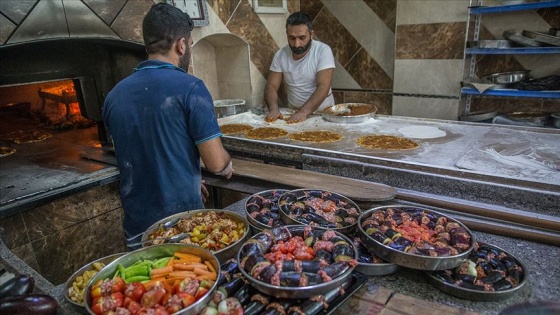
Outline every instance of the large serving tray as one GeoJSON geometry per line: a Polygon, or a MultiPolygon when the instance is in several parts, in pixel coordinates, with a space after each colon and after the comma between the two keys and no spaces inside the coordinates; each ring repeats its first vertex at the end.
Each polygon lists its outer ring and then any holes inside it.
{"type": "Polygon", "coordinates": [[[401,266],[413,269],[422,270],[443,270],[458,267],[468,256],[474,246],[474,242],[471,231],[462,223],[448,216],[438,212],[427,209],[417,207],[401,205],[390,205],[386,206],[382,206],[370,209],[362,213],[358,221],[358,230],[363,244],[383,260],[394,263],[401,266]],[[470,245],[468,249],[455,255],[445,256],[432,256],[413,254],[397,250],[379,242],[369,235],[366,232],[362,227],[362,223],[369,218],[376,212],[384,211],[390,208],[397,209],[408,212],[419,211],[425,211],[439,217],[446,217],[449,222],[457,223],[461,227],[470,235],[470,245]]]}
{"type": "MultiPolygon", "coordinates": [[[[275,285],[262,281],[250,275],[244,268],[240,266],[240,270],[245,278],[253,287],[262,292],[279,298],[289,299],[302,298],[308,298],[315,295],[323,294],[339,286],[346,281],[354,270],[354,267],[351,267],[336,277],[329,281],[313,285],[295,287],[275,285]]],[[[281,229],[286,229],[290,231],[291,236],[302,236],[304,232],[305,226],[301,225],[288,225],[286,226],[281,226],[271,230],[273,235],[278,235],[281,229]]],[[[354,252],[354,260],[357,256],[357,251],[352,241],[348,237],[341,233],[335,231],[336,235],[342,238],[347,242],[354,252]]],[[[236,257],[238,262],[242,262],[245,257],[242,256],[243,245],[236,257]]],[[[243,244],[244,245],[253,239],[257,239],[258,240],[263,232],[253,236],[253,237],[243,244]]],[[[277,243],[276,239],[273,245],[277,243]]],[[[320,229],[314,228],[316,230],[320,229]]]]}
{"type": "MultiPolygon", "coordinates": [[[[171,257],[177,252],[194,254],[211,263],[217,272],[217,275],[221,273],[221,265],[216,257],[211,252],[196,245],[180,244],[161,244],[142,248],[125,254],[109,263],[92,278],[85,290],[85,294],[84,298],[86,309],[90,315],[96,314],[92,311],[93,303],[91,296],[92,286],[98,281],[104,279],[112,278],[118,270],[118,264],[127,267],[138,261],[145,260],[150,260],[167,257],[171,257]]],[[[198,314],[205,305],[210,301],[217,286],[217,282],[214,282],[209,292],[191,305],[174,314],[178,315],[181,314],[198,314]]]]}
{"type": "Polygon", "coordinates": [[[189,218],[200,213],[206,213],[210,211],[214,211],[219,214],[223,213],[234,220],[245,223],[245,232],[242,237],[240,237],[238,241],[232,243],[227,247],[217,251],[213,251],[213,253],[218,259],[220,263],[223,263],[236,255],[240,247],[245,240],[247,240],[251,232],[249,223],[245,217],[237,213],[221,209],[202,209],[198,210],[193,210],[180,213],[166,217],[152,224],[142,236],[142,241],[147,241],[149,237],[153,232],[154,229],[168,221],[178,218],[189,218]]]}
{"type": "Polygon", "coordinates": [[[526,284],[528,277],[526,267],[518,258],[506,251],[494,245],[478,242],[481,245],[492,248],[505,253],[510,257],[514,259],[517,264],[523,269],[523,277],[519,284],[513,288],[501,291],[481,291],[462,287],[449,283],[443,281],[436,277],[433,272],[426,272],[429,282],[435,287],[448,294],[464,299],[480,301],[494,301],[507,299],[513,295],[526,284]]]}

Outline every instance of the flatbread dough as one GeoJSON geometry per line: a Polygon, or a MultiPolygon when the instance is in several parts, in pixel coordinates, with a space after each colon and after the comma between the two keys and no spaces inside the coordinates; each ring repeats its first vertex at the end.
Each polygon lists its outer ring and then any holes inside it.
{"type": "Polygon", "coordinates": [[[409,139],[395,136],[385,135],[370,135],[368,136],[363,136],[357,139],[357,144],[363,147],[368,148],[390,150],[406,150],[418,148],[420,144],[416,142],[409,139]]]}
{"type": "Polygon", "coordinates": [[[318,143],[322,143],[335,142],[340,140],[344,137],[341,134],[329,131],[302,131],[304,132],[293,133],[288,136],[290,139],[300,141],[318,143]]]}
{"type": "Polygon", "coordinates": [[[408,126],[397,129],[397,131],[405,137],[416,139],[429,139],[442,137],[446,136],[446,132],[436,127],[430,126],[408,126]]]}
{"type": "Polygon", "coordinates": [[[222,134],[226,135],[233,134],[238,134],[242,133],[244,134],[253,129],[255,129],[251,126],[246,124],[224,124],[226,125],[221,125],[220,127],[222,134]]]}
{"type": "Polygon", "coordinates": [[[41,131],[25,130],[27,131],[18,130],[20,131],[14,131],[0,136],[0,140],[10,141],[17,144],[31,143],[38,142],[51,138],[52,134],[41,131]]]}
{"type": "Polygon", "coordinates": [[[256,139],[273,139],[282,137],[287,135],[289,133],[285,130],[280,128],[270,127],[261,127],[249,131],[245,134],[247,138],[256,139]]]}
{"type": "Polygon", "coordinates": [[[8,147],[2,146],[0,146],[0,157],[4,157],[12,154],[16,152],[16,150],[17,149],[8,147]]]}

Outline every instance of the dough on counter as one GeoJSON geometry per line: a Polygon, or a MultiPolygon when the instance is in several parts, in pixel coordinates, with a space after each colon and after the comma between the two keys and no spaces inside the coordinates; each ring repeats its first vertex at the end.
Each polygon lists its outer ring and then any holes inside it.
{"type": "Polygon", "coordinates": [[[282,137],[287,135],[289,133],[285,130],[280,128],[270,127],[261,127],[259,128],[253,129],[247,132],[246,135],[247,138],[256,139],[273,139],[282,137]]]}
{"type": "Polygon", "coordinates": [[[32,143],[42,141],[51,138],[52,134],[41,131],[28,130],[22,131],[24,130],[17,130],[19,131],[14,131],[0,136],[0,140],[10,141],[17,144],[32,143]]]}
{"type": "Polygon", "coordinates": [[[388,150],[405,150],[414,149],[420,146],[420,144],[416,142],[409,139],[395,136],[385,135],[369,135],[367,136],[363,136],[357,139],[357,144],[365,148],[381,149],[388,150]]]}
{"type": "Polygon", "coordinates": [[[289,134],[289,138],[293,140],[308,142],[318,143],[322,143],[335,142],[340,140],[344,137],[341,134],[329,131],[303,131],[301,132],[289,134]]]}
{"type": "Polygon", "coordinates": [[[4,157],[12,154],[16,152],[16,150],[17,149],[4,146],[0,146],[0,157],[4,157]]]}
{"type": "Polygon", "coordinates": [[[251,130],[254,129],[252,126],[245,124],[225,124],[220,126],[221,131],[223,135],[246,133],[251,130]]]}

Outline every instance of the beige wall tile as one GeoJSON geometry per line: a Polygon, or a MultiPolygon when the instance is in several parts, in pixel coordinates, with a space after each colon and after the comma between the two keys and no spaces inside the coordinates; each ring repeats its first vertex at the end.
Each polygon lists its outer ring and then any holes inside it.
{"type": "Polygon", "coordinates": [[[424,98],[400,96],[393,96],[392,114],[396,116],[404,116],[422,118],[427,118],[451,120],[457,120],[459,109],[459,100],[455,99],[424,98]]]}
{"type": "Polygon", "coordinates": [[[463,60],[416,60],[400,59],[395,61],[395,71],[394,92],[398,93],[454,96],[459,96],[460,90],[460,82],[462,78],[463,60]]]}
{"type": "Polygon", "coordinates": [[[397,0],[397,12],[396,25],[413,24],[439,23],[452,22],[462,22],[467,20],[468,12],[469,0],[397,0]]]}

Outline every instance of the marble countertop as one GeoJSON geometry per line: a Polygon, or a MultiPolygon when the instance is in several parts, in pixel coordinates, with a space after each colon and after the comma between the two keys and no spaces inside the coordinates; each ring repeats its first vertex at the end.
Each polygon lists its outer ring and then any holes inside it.
{"type": "MultiPolygon", "coordinates": [[[[499,247],[514,255],[524,263],[528,271],[528,283],[509,298],[505,300],[492,302],[479,302],[460,299],[447,294],[437,289],[428,283],[424,272],[410,269],[402,268],[392,275],[370,277],[366,286],[356,293],[355,297],[362,297],[366,292],[366,287],[370,289],[377,287],[389,289],[394,292],[422,300],[438,303],[453,307],[466,309],[485,314],[495,315],[508,306],[524,301],[557,300],[560,296],[560,282],[555,280],[560,278],[560,265],[556,262],[560,261],[560,248],[554,246],[473,231],[476,239],[499,247]]],[[[64,299],[64,284],[53,285],[11,252],[0,239],[0,262],[9,272],[30,274],[35,277],[36,289],[43,293],[50,294],[58,300],[60,305],[57,315],[76,314],[76,309],[64,299]]],[[[247,199],[242,199],[224,209],[244,214],[244,205],[247,199]]],[[[344,310],[355,307],[352,303],[346,302],[333,313],[342,315],[344,310]]]]}

